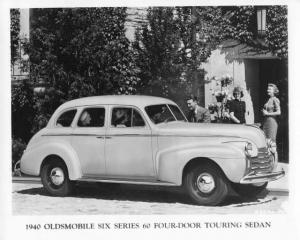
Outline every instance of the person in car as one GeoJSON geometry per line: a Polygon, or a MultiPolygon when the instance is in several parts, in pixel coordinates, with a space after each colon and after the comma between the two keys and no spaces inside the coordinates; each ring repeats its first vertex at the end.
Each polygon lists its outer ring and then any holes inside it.
{"type": "Polygon", "coordinates": [[[114,111],[113,124],[115,126],[122,125],[128,127],[130,124],[129,117],[127,113],[126,109],[119,108],[114,111]]]}
{"type": "Polygon", "coordinates": [[[85,126],[89,126],[91,123],[91,118],[90,114],[86,111],[84,111],[81,116],[80,118],[80,122],[79,125],[85,127],[85,126]]]}

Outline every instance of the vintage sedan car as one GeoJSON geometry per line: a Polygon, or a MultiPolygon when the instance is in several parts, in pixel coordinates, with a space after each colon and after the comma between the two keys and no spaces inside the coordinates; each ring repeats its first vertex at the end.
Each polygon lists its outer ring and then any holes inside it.
{"type": "Polygon", "coordinates": [[[52,195],[59,196],[67,196],[71,191],[75,182],[83,181],[94,182],[105,182],[175,186],[183,186],[193,202],[202,205],[216,205],[222,202],[232,189],[241,194],[255,195],[265,188],[268,182],[280,178],[285,174],[283,170],[276,171],[277,156],[276,145],[270,140],[266,138],[263,132],[258,127],[245,125],[189,123],[180,108],[172,101],[164,98],[145,96],[96,96],[69,101],[63,104],[55,111],[46,127],[33,136],[24,152],[21,161],[21,172],[28,175],[40,176],[45,189],[52,195]]]}

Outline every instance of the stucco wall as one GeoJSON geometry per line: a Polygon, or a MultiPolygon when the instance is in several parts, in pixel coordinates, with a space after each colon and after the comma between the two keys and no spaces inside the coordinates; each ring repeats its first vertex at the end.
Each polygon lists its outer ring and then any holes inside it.
{"type": "MultiPolygon", "coordinates": [[[[206,63],[202,65],[206,72],[205,78],[210,79],[214,77],[219,78],[227,74],[233,77],[233,83],[229,86],[230,94],[232,94],[232,91],[235,86],[241,86],[244,90],[244,96],[242,100],[246,102],[246,113],[245,117],[248,124],[254,123],[254,119],[253,102],[251,96],[251,91],[247,83],[246,85],[246,76],[245,65],[244,60],[240,59],[235,59],[235,53],[234,49],[226,49],[226,51],[221,47],[213,51],[210,57],[206,63]]],[[[205,83],[205,105],[206,107],[211,103],[216,103],[216,98],[212,95],[215,90],[219,90],[220,88],[215,80],[210,81],[212,82],[205,83]]],[[[256,78],[257,71],[257,65],[253,64],[254,65],[250,65],[250,69],[246,69],[249,75],[248,78],[251,84],[255,85],[257,83],[251,81],[252,79],[258,79],[258,77],[256,78]]]]}

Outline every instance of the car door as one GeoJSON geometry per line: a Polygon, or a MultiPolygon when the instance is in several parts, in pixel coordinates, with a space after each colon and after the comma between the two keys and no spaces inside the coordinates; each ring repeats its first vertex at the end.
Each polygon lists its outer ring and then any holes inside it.
{"type": "Polygon", "coordinates": [[[83,175],[85,177],[93,177],[102,176],[106,174],[105,165],[105,133],[106,131],[105,122],[107,110],[106,110],[105,106],[95,106],[91,107],[87,107],[81,108],[81,112],[78,117],[72,136],[72,144],[79,158],[83,175]]]}
{"type": "Polygon", "coordinates": [[[110,119],[106,134],[106,165],[107,173],[110,177],[134,179],[153,179],[155,176],[151,139],[152,136],[150,128],[142,114],[137,108],[129,106],[110,106],[110,119]],[[123,111],[123,115],[118,112],[123,111]]]}

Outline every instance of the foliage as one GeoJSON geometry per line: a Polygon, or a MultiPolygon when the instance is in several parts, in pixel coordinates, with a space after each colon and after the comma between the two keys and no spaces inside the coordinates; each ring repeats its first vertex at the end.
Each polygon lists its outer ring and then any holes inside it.
{"type": "Polygon", "coordinates": [[[256,6],[217,6],[215,7],[178,7],[148,8],[147,20],[136,32],[136,38],[133,46],[136,51],[137,64],[141,70],[139,76],[141,79],[139,87],[139,91],[156,95],[165,96],[171,98],[175,95],[185,92],[190,92],[198,82],[198,87],[204,82],[202,78],[204,74],[203,69],[201,72],[201,63],[205,62],[216,45],[227,39],[234,39],[247,44],[256,48],[273,52],[277,56],[287,58],[287,10],[286,6],[267,6],[267,28],[265,36],[263,41],[257,34],[256,6]]]}
{"type": "Polygon", "coordinates": [[[68,100],[76,98],[95,95],[114,94],[134,94],[136,91],[136,86],[139,80],[136,76],[138,71],[134,64],[132,51],[129,47],[129,42],[125,35],[125,30],[124,26],[126,15],[126,8],[72,8],[68,9],[34,9],[31,21],[30,43],[25,47],[30,57],[30,73],[32,82],[36,85],[46,85],[46,91],[44,96],[40,97],[35,107],[38,114],[35,118],[35,131],[42,127],[49,118],[55,109],[62,103],[68,100]]]}
{"type": "Polygon", "coordinates": [[[184,50],[180,51],[179,48],[178,29],[175,23],[173,13],[174,8],[149,8],[148,11],[147,18],[148,22],[143,24],[141,28],[136,31],[136,39],[133,46],[137,51],[137,63],[141,70],[140,73],[141,83],[139,90],[143,88],[146,93],[154,94],[155,95],[168,96],[171,89],[169,85],[179,84],[179,79],[181,72],[183,66],[181,56],[185,57],[184,50]]]}
{"type": "Polygon", "coordinates": [[[17,139],[13,139],[12,142],[12,169],[18,160],[19,161],[21,159],[24,149],[25,151],[26,146],[25,142],[22,139],[18,138],[17,139]]]}
{"type": "Polygon", "coordinates": [[[288,53],[287,18],[287,7],[282,5],[278,6],[267,6],[266,19],[266,35],[261,39],[257,34],[256,6],[246,6],[224,7],[219,7],[222,13],[220,17],[213,19],[213,25],[219,27],[219,36],[220,40],[229,39],[234,39],[254,47],[271,51],[274,54],[283,58],[287,58],[288,53]]]}
{"type": "Polygon", "coordinates": [[[204,76],[204,72],[200,66],[209,56],[213,47],[213,34],[216,30],[209,24],[208,17],[208,11],[203,8],[198,8],[198,19],[195,18],[195,7],[164,7],[154,8],[148,8],[147,20],[136,32],[136,37],[133,46],[136,51],[136,58],[140,71],[139,76],[141,80],[139,87],[139,91],[149,94],[163,96],[171,98],[181,99],[193,90],[195,83],[201,84],[204,76]]]}
{"type": "Polygon", "coordinates": [[[10,12],[10,34],[11,52],[11,64],[13,64],[16,60],[18,56],[19,39],[20,27],[20,13],[19,9],[11,9],[10,12]]]}
{"type": "Polygon", "coordinates": [[[277,55],[282,57],[287,58],[288,54],[288,41],[287,20],[287,7],[285,6],[271,6],[268,8],[267,15],[267,21],[266,42],[271,50],[277,55]]]}
{"type": "Polygon", "coordinates": [[[28,142],[32,134],[31,130],[35,112],[33,107],[34,105],[34,100],[33,93],[32,89],[30,85],[26,80],[17,85],[12,85],[11,103],[12,105],[12,134],[13,138],[18,138],[23,140],[23,142],[28,142]]]}

